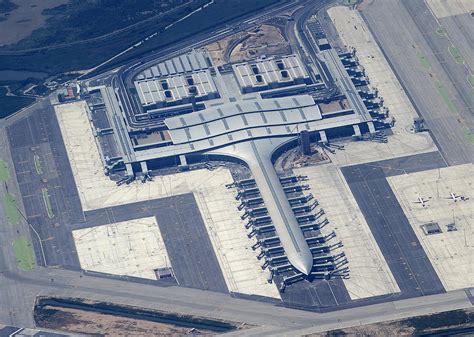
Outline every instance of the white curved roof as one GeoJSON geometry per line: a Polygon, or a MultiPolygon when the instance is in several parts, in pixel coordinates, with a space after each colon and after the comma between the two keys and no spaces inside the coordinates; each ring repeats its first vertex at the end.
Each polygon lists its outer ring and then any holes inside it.
{"type": "Polygon", "coordinates": [[[271,161],[271,156],[274,150],[285,142],[281,140],[259,139],[228,146],[211,152],[212,153],[238,158],[246,162],[250,169],[258,187],[275,229],[287,257],[292,266],[301,272],[307,275],[310,273],[313,265],[313,257],[308,245],[301,230],[271,161]]]}
{"type": "Polygon", "coordinates": [[[228,103],[180,116],[164,119],[173,145],[135,152],[138,161],[200,152],[204,153],[225,155],[241,159],[247,163],[252,173],[289,261],[296,269],[305,274],[310,274],[313,263],[313,258],[310,250],[272,164],[271,155],[282,144],[295,138],[302,130],[317,131],[351,125],[357,125],[363,121],[359,115],[355,113],[327,118],[323,118],[319,109],[310,95],[300,95],[289,97],[270,99],[255,99],[228,103]]]}

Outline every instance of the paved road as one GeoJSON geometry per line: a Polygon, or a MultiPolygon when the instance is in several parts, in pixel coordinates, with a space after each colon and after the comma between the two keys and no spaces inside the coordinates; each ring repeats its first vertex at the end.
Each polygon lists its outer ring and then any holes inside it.
{"type": "Polygon", "coordinates": [[[17,282],[28,288],[32,291],[44,296],[59,296],[76,297],[169,311],[191,314],[256,325],[262,325],[274,332],[290,330],[322,331],[336,326],[341,327],[373,322],[450,309],[472,307],[471,302],[465,291],[456,291],[443,294],[393,302],[389,302],[358,308],[320,314],[279,307],[266,303],[233,298],[224,294],[171,286],[166,288],[93,277],[72,271],[39,268],[35,273],[6,273],[2,274],[2,280],[13,278],[17,282]]]}

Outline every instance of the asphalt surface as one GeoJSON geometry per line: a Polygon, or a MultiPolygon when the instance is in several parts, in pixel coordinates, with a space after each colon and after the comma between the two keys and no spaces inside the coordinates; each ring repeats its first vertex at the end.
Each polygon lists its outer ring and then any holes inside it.
{"type": "Polygon", "coordinates": [[[176,198],[171,199],[166,209],[166,213],[162,213],[157,218],[159,227],[177,280],[179,285],[192,287],[201,289],[229,293],[211,242],[208,235],[198,207],[192,194],[187,194],[182,196],[178,203],[176,198]]]}
{"type": "MultiPolygon", "coordinates": [[[[474,96],[466,80],[467,76],[466,66],[455,63],[449,52],[450,41],[436,32],[438,24],[426,6],[425,1],[401,1],[379,0],[373,2],[363,10],[362,14],[376,40],[416,109],[419,115],[423,117],[439,148],[450,165],[469,163],[474,160],[474,144],[470,142],[465,133],[474,132],[474,96]],[[455,106],[456,110],[451,111],[440,91],[444,92],[447,97],[455,106]],[[442,89],[437,88],[441,85],[442,89]]],[[[457,39],[453,36],[452,40],[456,43],[457,39]]]]}
{"type": "Polygon", "coordinates": [[[179,285],[206,290],[229,293],[212,245],[193,194],[189,193],[171,197],[100,209],[85,212],[87,222],[76,225],[73,229],[86,228],[116,222],[128,221],[132,219],[155,216],[168,253],[175,277],[179,285]]]}
{"type": "MultiPolygon", "coordinates": [[[[0,245],[2,252],[0,260],[0,283],[2,287],[0,294],[0,303],[9,303],[0,307],[0,321],[17,326],[33,326],[31,307],[35,297],[39,294],[44,295],[79,297],[128,304],[157,309],[224,319],[256,325],[261,327],[250,330],[248,334],[263,335],[273,335],[291,331],[291,334],[306,333],[362,324],[438,311],[472,306],[471,295],[464,291],[456,291],[430,296],[366,306],[366,307],[319,314],[277,307],[267,303],[231,298],[225,294],[172,286],[165,288],[85,275],[77,271],[40,267],[29,273],[17,271],[15,258],[11,251],[11,241],[19,232],[27,233],[27,225],[23,223],[16,228],[5,226],[1,228],[0,245]]],[[[437,288],[424,283],[420,290],[432,290],[437,288]]],[[[383,168],[373,170],[376,177],[383,176],[383,168]]],[[[0,147],[3,159],[6,152],[4,142],[0,147]]],[[[16,190],[14,182],[10,185],[9,190],[16,190]]],[[[0,209],[0,217],[4,220],[3,210],[0,209]]],[[[377,179],[370,179],[372,187],[377,179]]],[[[397,238],[403,236],[397,232],[397,238]]],[[[4,193],[4,186],[0,192],[4,193]]]]}
{"type": "MultiPolygon", "coordinates": [[[[178,284],[182,286],[228,293],[227,288],[211,243],[192,194],[142,202],[92,211],[82,212],[76,189],[64,146],[60,137],[60,131],[53,110],[47,106],[43,106],[25,119],[20,119],[7,128],[12,149],[12,155],[27,217],[42,239],[40,246],[35,233],[31,233],[35,248],[38,263],[43,264],[41,258],[44,251],[47,266],[58,266],[79,271],[80,267],[71,233],[74,229],[85,228],[144,217],[155,216],[163,236],[178,284]],[[48,217],[40,189],[47,187],[55,215],[52,219],[48,217]],[[36,153],[41,159],[43,173],[38,175],[33,158],[36,153]]],[[[320,311],[333,310],[382,302],[392,297],[380,297],[359,301],[351,301],[343,282],[337,279],[332,281],[319,280],[297,283],[288,287],[282,297],[285,305],[320,311]]],[[[370,183],[380,180],[385,188],[376,193],[394,197],[385,180],[385,176],[406,173],[444,166],[444,161],[438,153],[434,153],[378,162],[376,171],[372,166],[370,183]]],[[[425,285],[432,279],[429,270],[430,265],[423,256],[422,248],[418,247],[421,251],[412,256],[405,256],[427,278],[414,281],[410,283],[402,284],[409,275],[402,273],[400,265],[395,263],[396,253],[389,250],[388,255],[389,264],[401,272],[397,281],[402,289],[402,297],[434,293],[441,291],[443,287],[425,285]]],[[[393,221],[398,219],[399,214],[395,213],[393,221]]],[[[383,236],[379,239],[386,246],[383,236]]],[[[407,221],[403,226],[409,226],[407,221]]],[[[373,220],[378,223],[376,216],[373,220]]]]}
{"type": "Polygon", "coordinates": [[[51,332],[47,331],[35,330],[27,330],[23,328],[14,327],[10,326],[6,326],[2,328],[0,328],[0,337],[16,337],[14,336],[23,337],[27,336],[46,337],[64,337],[71,336],[68,334],[51,332]]]}
{"type": "Polygon", "coordinates": [[[441,23],[448,21],[443,19],[439,23],[435,18],[424,1],[420,2],[403,0],[401,2],[423,36],[428,45],[431,49],[435,57],[444,70],[449,80],[452,84],[456,91],[455,96],[461,110],[468,114],[474,114],[474,97],[471,85],[466,79],[468,72],[467,66],[456,63],[449,51],[449,47],[454,46],[462,48],[464,47],[470,48],[469,53],[465,54],[466,62],[472,63],[472,51],[474,39],[471,34],[474,34],[474,25],[468,13],[458,16],[458,24],[465,24],[464,31],[456,32],[453,30],[447,31],[447,34],[455,34],[446,39],[436,32],[441,23]],[[465,37],[469,40],[460,40],[465,37]],[[466,17],[470,21],[465,21],[466,17]]]}
{"type": "Polygon", "coordinates": [[[342,279],[334,279],[330,280],[315,280],[310,283],[305,281],[292,284],[286,288],[285,292],[281,294],[284,305],[308,310],[323,311],[331,311],[336,310],[350,306],[352,302],[342,279]]]}
{"type": "Polygon", "coordinates": [[[43,265],[46,259],[47,265],[79,269],[79,262],[75,253],[75,246],[70,231],[70,225],[84,221],[79,198],[57,121],[52,107],[47,104],[41,104],[27,117],[19,120],[7,127],[7,132],[11,150],[11,154],[25,210],[25,214],[29,222],[42,239],[41,244],[34,232],[32,236],[38,263],[43,265]],[[42,189],[47,189],[52,211],[52,219],[48,214],[42,189]],[[35,165],[35,155],[39,164],[39,171],[35,165]]]}
{"type": "MultiPolygon", "coordinates": [[[[290,331],[292,336],[307,333],[392,319],[459,308],[468,308],[472,306],[465,291],[461,290],[436,295],[385,303],[358,308],[325,313],[316,313],[279,307],[269,303],[233,298],[225,294],[180,287],[160,287],[89,276],[73,271],[40,268],[34,273],[9,272],[0,274],[1,281],[13,279],[24,288],[29,290],[27,297],[31,302],[34,295],[82,298],[153,309],[195,315],[251,324],[260,327],[247,333],[257,335],[275,335],[290,331]]],[[[4,316],[0,314],[0,320],[5,321],[4,316]]]]}
{"type": "Polygon", "coordinates": [[[444,163],[438,152],[393,159],[383,161],[344,167],[341,170],[346,180],[393,275],[400,289],[402,298],[440,293],[445,291],[443,286],[414,232],[396,197],[386,179],[387,176],[425,170],[429,168],[444,167],[444,163]]]}
{"type": "Polygon", "coordinates": [[[31,236],[38,265],[51,266],[77,270],[81,269],[71,231],[76,229],[86,228],[145,217],[156,216],[178,283],[183,286],[229,293],[197,205],[192,194],[185,195],[83,212],[59,127],[53,108],[47,104],[42,104],[26,117],[18,120],[7,127],[7,132],[11,149],[11,154],[15,169],[27,219],[36,232],[32,231],[31,236]],[[43,197],[42,188],[47,188],[54,216],[50,218],[43,197]],[[35,164],[35,154],[39,159],[41,168],[39,174],[35,164]]]}

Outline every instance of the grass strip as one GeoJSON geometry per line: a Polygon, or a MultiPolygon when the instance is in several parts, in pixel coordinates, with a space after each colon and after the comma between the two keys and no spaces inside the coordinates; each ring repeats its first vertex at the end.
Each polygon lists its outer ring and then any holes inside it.
{"type": "Polygon", "coordinates": [[[52,209],[51,203],[47,188],[42,188],[42,193],[43,199],[47,212],[49,218],[54,218],[54,213],[52,209]]]}
{"type": "Polygon", "coordinates": [[[463,131],[464,135],[471,144],[474,144],[474,132],[471,131],[468,127],[464,127],[463,131]]]}
{"type": "Polygon", "coordinates": [[[455,104],[451,98],[449,94],[446,89],[440,81],[436,81],[436,87],[439,93],[446,105],[449,111],[453,113],[457,113],[459,111],[458,110],[455,104]]]}
{"type": "Polygon", "coordinates": [[[426,57],[426,56],[421,53],[422,52],[417,52],[417,56],[421,65],[427,70],[429,70],[431,68],[431,64],[430,63],[426,57]]]}
{"type": "Polygon", "coordinates": [[[474,74],[469,74],[467,78],[468,83],[474,88],[474,74]]]}
{"type": "Polygon", "coordinates": [[[460,51],[457,47],[451,46],[449,47],[449,51],[452,57],[457,64],[462,64],[464,63],[464,59],[460,51]]]}
{"type": "Polygon", "coordinates": [[[6,193],[3,198],[3,204],[7,220],[10,224],[17,225],[20,221],[20,214],[18,210],[15,198],[12,194],[8,193],[6,193]]]}
{"type": "Polygon", "coordinates": [[[43,173],[40,159],[39,155],[35,154],[34,157],[34,161],[36,172],[39,174],[37,175],[42,175],[43,173]]]}
{"type": "Polygon", "coordinates": [[[10,177],[7,164],[6,162],[0,159],[0,182],[5,182],[9,180],[10,178],[10,177]]]}
{"type": "Polygon", "coordinates": [[[13,242],[13,248],[19,269],[26,271],[32,271],[35,266],[35,258],[33,250],[32,245],[26,238],[23,237],[18,239],[13,242]]]}

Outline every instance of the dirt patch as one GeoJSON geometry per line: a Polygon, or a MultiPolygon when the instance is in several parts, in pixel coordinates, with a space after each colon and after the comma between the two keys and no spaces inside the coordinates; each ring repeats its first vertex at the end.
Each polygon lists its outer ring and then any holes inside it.
{"type": "Polygon", "coordinates": [[[230,62],[241,62],[245,61],[266,55],[285,54],[290,52],[289,44],[282,35],[280,29],[274,26],[267,25],[263,25],[248,34],[251,35],[235,47],[230,54],[230,62]]]}
{"type": "Polygon", "coordinates": [[[291,52],[289,44],[283,35],[280,27],[265,24],[254,29],[248,32],[241,32],[211,44],[206,47],[213,61],[217,66],[232,62],[241,62],[246,61],[266,55],[283,55],[291,52]]]}
{"type": "Polygon", "coordinates": [[[171,313],[126,306],[121,306],[110,303],[87,301],[79,299],[47,298],[38,298],[35,306],[34,317],[37,327],[96,336],[175,336],[187,334],[196,335],[211,335],[243,328],[233,323],[171,313]]]}
{"type": "Polygon", "coordinates": [[[69,332],[88,334],[98,336],[142,336],[179,335],[190,333],[206,335],[211,335],[210,331],[201,330],[199,331],[188,328],[181,328],[170,325],[127,318],[119,317],[74,309],[54,307],[55,306],[47,306],[42,309],[41,315],[37,321],[37,326],[50,329],[69,332]]]}
{"type": "Polygon", "coordinates": [[[228,63],[228,56],[226,56],[226,52],[231,44],[232,44],[236,41],[240,40],[246,36],[246,33],[241,32],[228,37],[218,41],[210,44],[206,46],[206,48],[213,61],[216,66],[220,66],[224,64],[228,63]]]}

